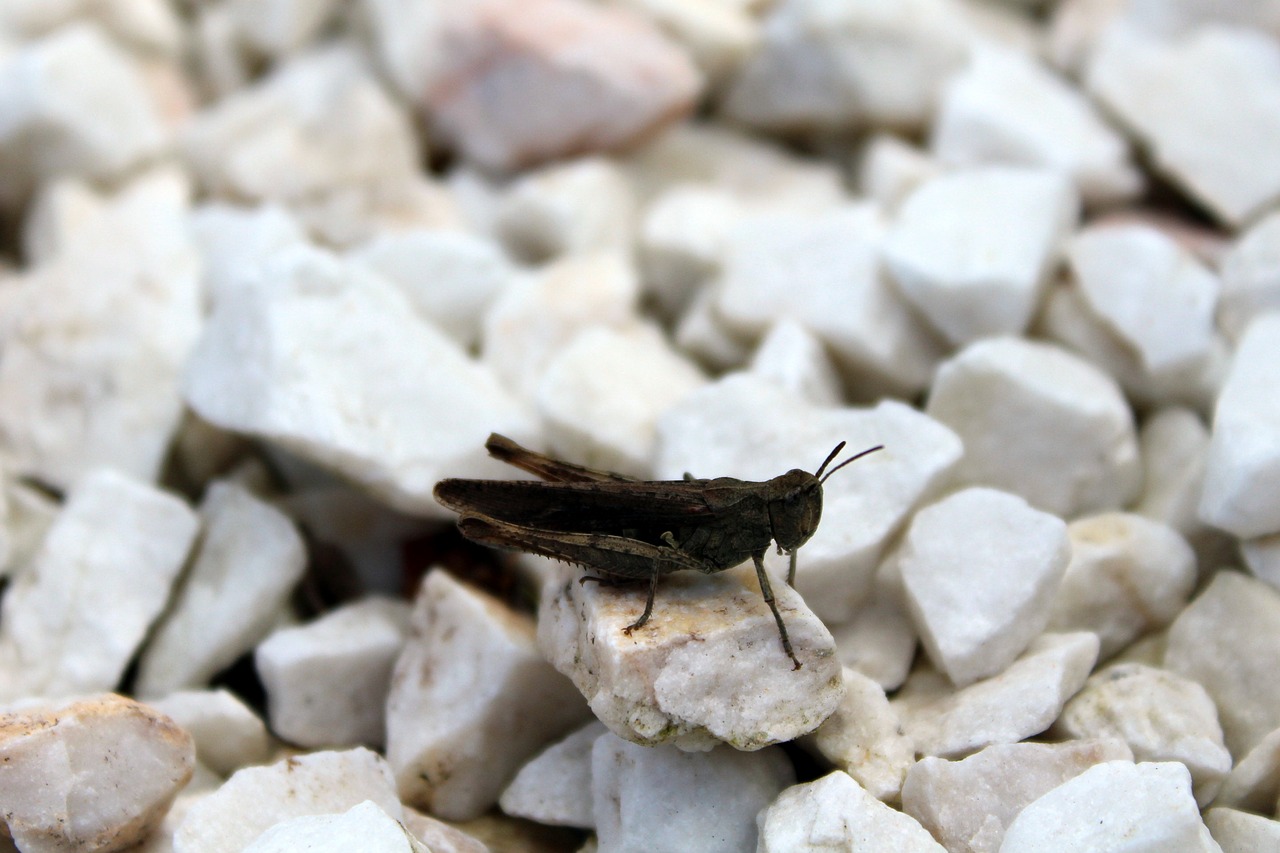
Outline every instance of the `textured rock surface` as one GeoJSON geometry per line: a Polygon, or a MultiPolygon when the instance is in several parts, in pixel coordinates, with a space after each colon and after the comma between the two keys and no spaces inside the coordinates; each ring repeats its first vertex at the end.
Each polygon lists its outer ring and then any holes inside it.
{"type": "Polygon", "coordinates": [[[195,753],[191,737],[163,714],[123,697],[109,694],[56,705],[43,705],[0,715],[0,796],[6,828],[20,850],[43,851],[78,849],[119,850],[140,842],[159,824],[174,799],[192,775],[195,753]]]}

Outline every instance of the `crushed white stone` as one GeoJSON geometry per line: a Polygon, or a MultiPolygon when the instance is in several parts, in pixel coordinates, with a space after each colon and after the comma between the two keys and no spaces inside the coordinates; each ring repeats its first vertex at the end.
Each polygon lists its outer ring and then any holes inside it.
{"type": "Polygon", "coordinates": [[[170,718],[193,737],[198,763],[226,778],[242,767],[264,763],[271,755],[273,743],[264,723],[238,696],[224,689],[208,690],[178,691],[147,703],[170,718]]]}
{"type": "Polygon", "coordinates": [[[499,202],[493,225],[494,230],[512,256],[531,262],[540,262],[563,255],[607,251],[627,251],[633,242],[636,214],[636,202],[631,185],[622,168],[614,161],[601,157],[588,157],[527,172],[515,181],[499,202]]]}
{"type": "Polygon", "coordinates": [[[548,747],[523,766],[501,795],[499,804],[505,814],[532,820],[543,824],[593,829],[591,755],[594,742],[609,730],[602,722],[594,721],[548,747]]]}
{"type": "Polygon", "coordinates": [[[243,849],[245,853],[291,853],[302,850],[318,853],[341,853],[357,849],[371,853],[433,853],[428,847],[413,836],[400,821],[391,817],[374,802],[366,800],[341,814],[307,815],[284,820],[269,828],[243,849]]]}

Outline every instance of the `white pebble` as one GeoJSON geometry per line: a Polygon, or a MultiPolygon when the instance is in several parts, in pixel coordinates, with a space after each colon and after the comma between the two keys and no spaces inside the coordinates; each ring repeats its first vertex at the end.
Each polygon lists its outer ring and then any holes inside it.
{"type": "Polygon", "coordinates": [[[619,326],[634,322],[639,294],[639,279],[628,258],[619,253],[606,252],[564,258],[510,284],[492,302],[482,318],[482,358],[512,394],[531,400],[546,366],[552,356],[582,330],[593,325],[619,326]]]}
{"type": "Polygon", "coordinates": [[[0,552],[5,558],[0,571],[0,578],[9,578],[10,583],[28,567],[39,548],[48,530],[57,518],[61,505],[41,489],[5,478],[0,478],[0,516],[4,519],[0,529],[0,552]]]}
{"type": "Polygon", "coordinates": [[[1215,701],[1228,748],[1239,758],[1280,725],[1280,684],[1273,678],[1276,660],[1280,659],[1280,591],[1240,573],[1227,570],[1218,572],[1209,586],[1180,614],[1169,629],[1164,665],[1170,670],[1200,682],[1215,701]]]}
{"type": "Polygon", "coordinates": [[[931,660],[958,688],[1003,671],[1048,624],[1053,599],[1071,556],[1066,524],[1055,516],[1033,509],[1021,498],[995,489],[972,488],[953,494],[914,515],[899,559],[907,603],[931,660]]]}
{"type": "Polygon", "coordinates": [[[1066,701],[1080,689],[1097,659],[1097,636],[1087,632],[1041,635],[1022,656],[999,675],[954,691],[948,689],[941,675],[916,671],[893,702],[903,721],[905,733],[914,740],[918,754],[948,757],[963,755],[992,744],[1016,742],[1046,730],[1057,717],[1066,701]]]}
{"type": "Polygon", "coordinates": [[[1197,578],[1195,555],[1184,539],[1170,527],[1130,513],[1109,513],[1077,519],[1066,528],[1071,546],[1070,562],[1053,602],[1048,627],[1054,631],[1091,630],[1100,637],[1100,659],[1108,659],[1141,635],[1169,624],[1189,600],[1197,578]]]}
{"type": "Polygon", "coordinates": [[[1221,259],[1222,294],[1219,302],[1218,321],[1223,330],[1234,340],[1238,340],[1252,319],[1266,312],[1280,310],[1280,211],[1265,216],[1242,234],[1221,259]]]}
{"type": "Polygon", "coordinates": [[[768,380],[816,405],[837,406],[843,401],[843,388],[841,380],[821,340],[801,323],[793,319],[784,317],[774,324],[761,341],[752,357],[748,370],[768,380]]]}
{"type": "Polygon", "coordinates": [[[494,224],[495,232],[513,256],[531,262],[541,262],[561,255],[628,250],[633,240],[636,200],[625,174],[615,162],[602,157],[589,157],[528,172],[515,181],[499,204],[494,224]]]}
{"type": "Polygon", "coordinates": [[[225,777],[246,766],[264,763],[271,754],[272,740],[262,720],[237,696],[224,689],[213,690],[179,691],[147,704],[171,718],[194,738],[197,759],[200,764],[225,777]]]}
{"type": "Polygon", "coordinates": [[[1023,809],[1008,827],[1000,853],[1044,853],[1089,850],[1125,851],[1158,850],[1185,853],[1217,853],[1218,848],[1203,823],[1191,791],[1191,781],[1185,767],[1175,762],[1135,764],[1124,760],[1098,764],[1050,791],[1023,809]]]}
{"type": "Polygon", "coordinates": [[[1280,532],[1280,441],[1280,370],[1280,312],[1262,316],[1249,326],[1236,351],[1214,413],[1200,513],[1201,520],[1246,539],[1280,532]]]}
{"type": "Polygon", "coordinates": [[[39,695],[54,697],[114,689],[154,620],[163,610],[200,525],[196,513],[178,498],[108,469],[101,469],[77,481],[29,567],[6,592],[0,624],[0,666],[13,666],[13,677],[0,680],[0,699],[39,695]]]}
{"type": "Polygon", "coordinates": [[[1155,166],[1222,222],[1239,227],[1280,199],[1280,159],[1273,156],[1272,142],[1280,133],[1280,100],[1275,94],[1280,84],[1280,47],[1264,33],[1240,28],[1207,26],[1168,40],[1142,33],[1135,27],[1123,24],[1111,27],[1100,40],[1085,75],[1086,88],[1149,149],[1155,166]]]}
{"type": "Polygon", "coordinates": [[[891,850],[906,853],[942,853],[943,849],[916,820],[876,800],[847,774],[837,770],[815,781],[787,788],[757,819],[760,837],[756,853],[798,853],[802,851],[824,851],[853,853],[859,850],[891,850]]]}
{"type": "Polygon", "coordinates": [[[6,288],[0,326],[4,357],[0,362],[0,439],[9,469],[64,489],[87,471],[106,465],[148,481],[158,478],[168,445],[183,415],[178,378],[201,329],[199,258],[186,227],[190,188],[188,179],[174,168],[144,174],[99,206],[99,212],[59,238],[60,254],[27,272],[6,288]]]}
{"type": "Polygon", "coordinates": [[[889,399],[870,409],[816,407],[758,377],[747,374],[728,376],[697,391],[675,406],[660,420],[656,473],[659,478],[678,479],[687,471],[699,477],[733,476],[749,480],[766,480],[796,468],[812,471],[839,441],[846,441],[845,455],[880,445],[886,446],[835,475],[824,486],[823,524],[798,553],[797,586],[820,617],[833,624],[848,621],[871,592],[875,569],[886,546],[917,504],[939,487],[957,463],[962,449],[954,434],[915,409],[889,399]]]}
{"type": "Polygon", "coordinates": [[[333,469],[363,485],[392,506],[403,510],[442,513],[430,493],[436,482],[449,473],[500,475],[501,465],[485,456],[482,443],[492,430],[526,442],[535,431],[528,411],[501,388],[495,378],[440,332],[417,318],[409,304],[391,285],[322,251],[300,247],[279,252],[261,271],[261,283],[217,305],[187,369],[184,391],[189,405],[205,419],[224,428],[266,438],[308,460],[333,469]]]}
{"type": "Polygon", "coordinates": [[[1096,737],[1117,737],[1129,744],[1136,761],[1178,761],[1186,766],[1191,775],[1197,801],[1202,807],[1212,801],[1232,765],[1232,757],[1225,747],[1214,703],[1198,683],[1164,670],[1139,664],[1125,663],[1109,667],[1094,674],[1067,704],[1055,726],[1055,732],[1072,739],[1096,737]]]}
{"type": "Polygon", "coordinates": [[[740,70],[726,97],[724,108],[729,118],[762,128],[781,131],[843,130],[865,123],[917,129],[930,117],[943,81],[964,61],[966,43],[973,33],[962,6],[941,0],[911,0],[886,6],[818,0],[787,0],[773,5],[764,20],[762,45],[740,70]]]}
{"type": "Polygon", "coordinates": [[[301,626],[279,630],[258,645],[253,659],[266,691],[271,729],[284,740],[306,747],[367,745],[380,746],[385,739],[385,707],[393,666],[407,634],[408,606],[398,600],[371,598],[339,608],[314,621],[301,626]]]}
{"type": "Polygon", "coordinates": [[[179,688],[200,687],[260,641],[289,607],[289,598],[305,570],[306,556],[304,542],[289,518],[242,487],[227,481],[211,484],[199,509],[203,524],[203,534],[192,565],[184,575],[165,614],[156,627],[140,661],[136,689],[140,696],[160,696],[179,688]]]}
{"type": "Polygon", "coordinates": [[[1086,205],[1104,205],[1129,200],[1142,189],[1143,178],[1130,160],[1127,142],[1101,118],[1096,109],[1078,90],[1021,51],[992,47],[975,50],[968,66],[945,85],[931,132],[930,151],[942,162],[956,167],[998,163],[1042,167],[1068,175],[1086,205]]]}
{"type": "Polygon", "coordinates": [[[548,748],[526,763],[500,796],[499,804],[504,813],[549,825],[593,829],[591,759],[592,745],[609,730],[596,719],[548,748]]]}
{"type": "Polygon", "coordinates": [[[158,155],[169,145],[170,131],[156,93],[150,89],[141,63],[96,26],[77,22],[59,29],[13,53],[0,67],[0,110],[6,117],[0,133],[0,153],[7,163],[0,181],[0,197],[21,198],[42,181],[70,175],[98,181],[115,181],[158,155]]]}
{"type": "Polygon", "coordinates": [[[484,594],[462,585],[439,569],[428,573],[416,598],[410,624],[410,638],[396,662],[387,703],[387,753],[403,799],[445,819],[463,820],[477,817],[493,805],[518,768],[543,747],[584,719],[588,712],[571,684],[552,669],[537,652],[532,621],[484,594]]]}
{"type": "Polygon", "coordinates": [[[365,266],[399,287],[418,313],[464,347],[471,347],[478,341],[482,317],[490,304],[515,278],[515,270],[496,242],[461,231],[437,229],[413,229],[400,232],[381,234],[347,256],[354,264],[365,266]]]}
{"type": "Polygon", "coordinates": [[[405,805],[402,823],[416,838],[427,846],[431,853],[490,853],[490,847],[475,836],[457,829],[453,825],[417,811],[405,805]]]}
{"type": "Polygon", "coordinates": [[[883,802],[896,802],[899,798],[904,778],[915,761],[914,743],[902,733],[900,723],[882,688],[869,678],[845,666],[843,670],[844,695],[835,712],[814,732],[800,741],[805,747],[818,753],[826,762],[851,776],[866,793],[883,802]]]}
{"type": "Polygon", "coordinates": [[[741,853],[755,848],[757,832],[754,817],[794,780],[794,773],[784,753],[775,749],[747,753],[724,747],[704,752],[685,752],[670,746],[654,748],[639,746],[605,733],[595,741],[592,750],[593,810],[600,853],[617,853],[634,850],[695,850],[711,853],[741,853]]]}
{"type": "Polygon", "coordinates": [[[1280,849],[1280,822],[1263,816],[1225,808],[1212,808],[1205,813],[1204,822],[1223,853],[1252,853],[1256,851],[1280,849]]]}
{"type": "Polygon", "coordinates": [[[513,170],[526,165],[582,152],[619,148],[652,134],[691,110],[703,81],[687,55],[639,17],[614,9],[561,0],[501,0],[488,4],[462,4],[445,9],[388,2],[371,3],[369,19],[378,57],[401,91],[430,114],[434,126],[469,159],[491,170],[513,170]]]}
{"type": "Polygon", "coordinates": [[[213,793],[192,805],[174,835],[173,853],[239,853],[270,827],[296,817],[339,813],[368,800],[397,820],[402,814],[391,770],[381,755],[359,747],[353,750],[320,752],[294,756],[268,766],[241,769],[213,793]]]}
{"type": "Polygon", "coordinates": [[[1226,779],[1214,802],[1214,806],[1227,806],[1260,813],[1274,813],[1280,793],[1280,728],[1267,734],[1253,747],[1239,757],[1226,779]]]}
{"type": "Polygon", "coordinates": [[[862,193],[879,204],[885,211],[896,211],[904,200],[918,187],[940,173],[941,165],[924,151],[892,134],[881,132],[872,136],[861,151],[858,162],[856,184],[862,193]]]}
{"type": "Polygon", "coordinates": [[[916,652],[918,633],[899,595],[889,595],[877,588],[863,606],[845,624],[833,626],[832,632],[837,644],[837,654],[842,664],[870,678],[887,691],[896,690],[906,679],[916,652]]]}
{"type": "Polygon", "coordinates": [[[1067,257],[1074,280],[1090,310],[1139,357],[1142,368],[1156,378],[1185,368],[1208,357],[1212,347],[1215,309],[1220,286],[1218,279],[1170,237],[1149,226],[1139,224],[1118,224],[1087,227],[1075,236],[1068,246],[1067,257]]]}
{"type": "Polygon", "coordinates": [[[660,309],[670,317],[685,312],[705,283],[719,271],[725,243],[733,226],[746,210],[744,203],[728,190],[690,183],[677,185],[664,191],[651,201],[644,212],[637,237],[638,258],[646,291],[654,296],[660,309]]]}
{"type": "Polygon", "coordinates": [[[282,821],[269,828],[243,849],[244,853],[292,853],[303,850],[313,853],[343,853],[356,849],[370,853],[431,853],[430,849],[416,838],[397,820],[393,818],[371,801],[364,801],[341,814],[309,815],[282,821]]]}
{"type": "Polygon", "coordinates": [[[225,4],[240,36],[256,54],[274,59],[288,56],[314,40],[331,20],[340,4],[338,0],[234,0],[225,4]]]}
{"type": "Polygon", "coordinates": [[[215,202],[198,206],[190,215],[189,222],[193,238],[200,249],[203,263],[202,276],[206,297],[210,305],[217,305],[230,291],[242,287],[252,287],[259,277],[259,266],[280,249],[307,243],[307,236],[295,218],[283,207],[270,202],[251,209],[215,202]]]}
{"type": "Polygon", "coordinates": [[[924,411],[956,431],[964,443],[965,453],[956,473],[957,482],[998,487],[1025,497],[1033,506],[1069,518],[1082,513],[1118,508],[1131,500],[1139,489],[1140,474],[1132,412],[1112,379],[1083,360],[1055,346],[1012,338],[995,338],[972,343],[939,368],[924,411]]]}
{"type": "Polygon", "coordinates": [[[858,389],[861,398],[875,398],[879,392],[910,396],[924,387],[942,350],[889,281],[879,260],[884,227],[877,208],[865,204],[836,208],[820,213],[765,213],[744,217],[729,233],[715,306],[728,327],[743,335],[759,336],[782,317],[790,317],[804,324],[828,346],[849,387],[858,389]]]}
{"type": "Polygon", "coordinates": [[[1028,326],[1061,246],[1077,218],[1079,205],[1075,190],[1064,176],[1049,170],[1007,166],[985,166],[950,172],[924,183],[903,201],[884,247],[885,262],[905,297],[953,344],[961,346],[982,337],[1023,332],[1028,326]]]}
{"type": "Polygon", "coordinates": [[[589,466],[643,478],[651,468],[657,436],[657,420],[669,408],[707,382],[700,369],[669,345],[665,336],[655,327],[638,324],[623,328],[596,326],[583,330],[549,360],[536,391],[535,404],[541,416],[551,451],[556,455],[572,458],[589,466]]]}
{"type": "Polygon", "coordinates": [[[1132,760],[1132,754],[1122,740],[1075,740],[1060,744],[1016,743],[991,745],[962,760],[954,761],[928,756],[910,767],[902,793],[902,810],[916,819],[949,849],[971,853],[997,853],[1007,827],[1026,805],[1097,763],[1115,760],[1132,760]]]}
{"type": "Polygon", "coordinates": [[[754,569],[748,565],[707,576],[685,571],[666,577],[658,587],[650,622],[628,635],[624,631],[643,612],[648,587],[601,588],[600,584],[579,584],[580,570],[567,567],[549,579],[543,589],[538,622],[538,643],[544,655],[576,684],[598,718],[618,736],[647,745],[671,743],[686,749],[707,749],[722,741],[749,750],[793,739],[814,729],[835,710],[843,691],[830,633],[786,584],[785,575],[772,574],[771,586],[801,668],[795,671],[782,646],[776,623],[761,594],[754,569]]]}
{"type": "Polygon", "coordinates": [[[1266,582],[1275,588],[1280,589],[1280,533],[1249,540],[1241,543],[1240,552],[1246,567],[1254,576],[1266,582]]]}
{"type": "Polygon", "coordinates": [[[51,706],[40,706],[0,715],[0,794],[7,834],[21,851],[122,850],[144,840],[161,822],[177,794],[191,777],[196,756],[191,737],[163,714],[126,698],[109,694],[51,706]]]}
{"type": "Polygon", "coordinates": [[[753,350],[753,342],[750,337],[732,329],[722,318],[716,305],[718,298],[718,287],[710,287],[699,290],[695,295],[693,301],[678,322],[675,331],[675,339],[679,349],[714,370],[727,372],[747,365],[753,350]]]}
{"type": "Polygon", "coordinates": [[[689,53],[694,61],[713,83],[721,82],[735,72],[759,41],[759,22],[751,4],[730,0],[689,0],[675,5],[661,0],[621,0],[617,5],[635,10],[649,18],[689,53]]]}
{"type": "Polygon", "coordinates": [[[1139,446],[1144,474],[1142,491],[1133,506],[1134,512],[1168,525],[1189,539],[1199,538],[1207,528],[1200,520],[1198,511],[1210,434],[1208,428],[1194,412],[1181,407],[1168,407],[1149,414],[1139,433],[1139,446]]]}

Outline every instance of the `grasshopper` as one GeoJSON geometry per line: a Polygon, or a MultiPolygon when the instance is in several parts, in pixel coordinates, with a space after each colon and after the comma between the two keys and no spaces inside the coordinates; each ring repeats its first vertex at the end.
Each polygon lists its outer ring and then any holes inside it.
{"type": "Polygon", "coordinates": [[[659,577],[677,570],[695,570],[712,575],[753,559],[761,591],[774,616],[785,652],[800,669],[762,561],[771,543],[790,556],[787,584],[794,585],[797,550],[814,534],[822,514],[823,482],[838,470],[884,446],[867,449],[827,470],[846,444],[841,441],[813,474],[797,469],[760,483],[732,478],[698,479],[689,474],[677,481],[643,481],[562,461],[527,449],[494,432],[485,444],[491,456],[539,477],[544,482],[448,479],[438,482],[433,493],[441,504],[459,513],[459,529],[466,538],[491,547],[528,552],[583,565],[606,576],[580,578],[611,583],[648,580],[648,595],[643,614],[624,630],[628,635],[650,619],[659,577]]]}

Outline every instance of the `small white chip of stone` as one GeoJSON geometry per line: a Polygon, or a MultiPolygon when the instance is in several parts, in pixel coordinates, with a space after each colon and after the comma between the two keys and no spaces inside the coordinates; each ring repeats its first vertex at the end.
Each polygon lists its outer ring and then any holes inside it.
{"type": "Polygon", "coordinates": [[[1222,293],[1219,304],[1218,321],[1224,331],[1234,340],[1238,339],[1253,318],[1263,313],[1280,310],[1280,212],[1274,212],[1264,217],[1242,234],[1221,260],[1222,293]]]}
{"type": "Polygon", "coordinates": [[[990,163],[1036,166],[1063,172],[1072,180],[1086,205],[1111,204],[1129,199],[1142,188],[1142,177],[1130,160],[1127,143],[1119,133],[1110,127],[1084,95],[1024,52],[990,45],[973,51],[968,67],[950,79],[944,88],[932,128],[930,148],[939,161],[954,166],[971,166],[990,163]]]}
{"type": "Polygon", "coordinates": [[[341,814],[309,815],[294,818],[275,824],[243,849],[244,853],[293,853],[304,850],[310,853],[346,853],[355,849],[371,853],[431,853],[430,849],[416,838],[397,820],[391,817],[372,801],[364,801],[341,814]]]}
{"type": "Polygon", "coordinates": [[[242,289],[216,306],[188,366],[183,390],[188,403],[205,419],[222,427],[268,439],[308,460],[343,473],[399,509],[442,513],[430,492],[442,476],[461,473],[500,476],[504,466],[486,456],[482,445],[491,430],[528,442],[536,429],[529,411],[500,387],[496,378],[433,326],[419,319],[403,295],[381,278],[315,248],[295,247],[278,252],[261,270],[259,285],[242,289]]]}
{"type": "Polygon", "coordinates": [[[963,755],[992,744],[1016,742],[1046,730],[1059,715],[1065,702],[1083,686],[1097,658],[1098,643],[1096,635],[1086,632],[1041,635],[1020,658],[999,675],[952,691],[941,674],[917,670],[892,702],[903,721],[905,733],[914,740],[918,754],[948,757],[963,755]]]}
{"type": "Polygon", "coordinates": [[[671,746],[643,747],[606,733],[595,740],[592,749],[592,806],[600,850],[696,850],[705,853],[739,853],[756,848],[756,815],[794,780],[794,772],[784,753],[777,749],[743,752],[723,746],[709,751],[686,752],[671,746]]]}
{"type": "Polygon", "coordinates": [[[1055,726],[1055,732],[1073,739],[1096,737],[1119,737],[1129,744],[1137,761],[1180,761],[1191,773],[1197,801],[1202,807],[1212,801],[1232,765],[1232,758],[1225,746],[1214,703],[1198,683],[1170,672],[1141,664],[1123,663],[1103,669],[1091,676],[1079,693],[1068,702],[1055,726]]]}
{"type": "Polygon", "coordinates": [[[154,620],[164,607],[200,525],[196,513],[177,497],[106,468],[79,479],[29,566],[6,592],[0,624],[0,666],[13,666],[12,676],[0,680],[0,699],[42,695],[52,697],[114,689],[154,620]]]}
{"type": "Polygon", "coordinates": [[[1136,764],[1125,760],[1100,763],[1058,786],[1024,808],[1009,826],[1000,849],[1001,853],[1073,853],[1084,850],[1109,849],[1184,851],[1188,853],[1217,853],[1218,848],[1202,821],[1191,791],[1191,779],[1184,765],[1174,762],[1136,764]]]}
{"type": "Polygon", "coordinates": [[[41,705],[0,715],[0,802],[7,833],[22,851],[121,850],[143,840],[162,821],[172,802],[191,777],[196,755],[190,735],[161,713],[124,697],[108,694],[55,705],[41,705]]]}
{"type": "Polygon", "coordinates": [[[398,600],[370,598],[340,608],[304,625],[280,630],[265,639],[254,652],[255,665],[265,687],[271,729],[284,740],[306,747],[362,745],[381,746],[385,737],[385,707],[393,665],[402,648],[407,631],[408,605],[398,600]]]}
{"type": "Polygon", "coordinates": [[[241,769],[214,792],[192,805],[173,837],[173,853],[238,853],[272,826],[292,818],[343,812],[368,800],[397,820],[403,815],[390,767],[381,756],[362,747],[353,750],[318,752],[290,757],[269,766],[241,769]]]}
{"type": "Polygon", "coordinates": [[[1054,744],[1032,743],[993,744],[966,758],[955,761],[929,756],[911,766],[902,790],[902,806],[950,850],[962,850],[971,853],[997,853],[1009,823],[1029,803],[1095,764],[1115,760],[1133,760],[1132,752],[1119,739],[1093,739],[1054,744]]]}
{"type": "Polygon", "coordinates": [[[1217,25],[1206,26],[1169,39],[1142,32],[1127,23],[1110,27],[1097,44],[1085,75],[1085,87],[1150,150],[1154,165],[1223,223],[1238,227],[1280,200],[1280,159],[1273,156],[1272,142],[1280,133],[1280,45],[1261,31],[1217,25]]]}
{"type": "Polygon", "coordinates": [[[1226,381],[1215,407],[1200,513],[1202,520],[1244,538],[1280,533],[1280,443],[1275,439],[1280,433],[1280,365],[1280,312],[1261,316],[1248,327],[1236,351],[1226,381]]]}
{"type": "Polygon", "coordinates": [[[913,818],[884,804],[871,795],[846,773],[837,770],[812,782],[793,786],[782,792],[757,819],[760,837],[756,853],[791,853],[795,851],[830,851],[834,853],[853,853],[860,850],[902,851],[906,853],[941,853],[945,849],[913,818]]]}
{"type": "Polygon", "coordinates": [[[981,337],[1020,333],[1028,326],[1063,243],[1078,215],[1079,202],[1075,190],[1065,176],[1050,170],[1011,166],[983,166],[947,173],[921,184],[901,205],[884,246],[884,260],[905,297],[954,345],[963,345],[981,337]]]}
{"type": "Polygon", "coordinates": [[[1053,602],[1048,628],[1055,631],[1090,630],[1098,634],[1101,643],[1100,658],[1106,660],[1146,632],[1165,626],[1176,617],[1190,597],[1197,578],[1195,554],[1181,535],[1166,525],[1130,513],[1107,513],[1075,520],[1066,528],[1070,541],[1070,561],[1053,602]]]}
{"type": "Polygon", "coordinates": [[[785,574],[773,573],[770,584],[801,669],[795,670],[784,651],[776,622],[761,594],[754,569],[748,565],[707,576],[685,571],[664,577],[657,590],[653,612],[647,624],[627,634],[624,630],[638,619],[645,606],[647,583],[615,588],[578,582],[584,572],[567,566],[544,584],[538,622],[538,645],[556,668],[571,678],[598,717],[618,736],[647,745],[672,743],[687,749],[707,749],[722,741],[749,750],[791,740],[814,729],[835,710],[843,691],[833,641],[825,627],[786,583],[785,574]]]}
{"type": "Polygon", "coordinates": [[[801,741],[802,745],[818,753],[830,764],[849,774],[870,795],[884,802],[893,802],[898,800],[906,773],[915,761],[914,743],[902,733],[900,723],[882,688],[868,677],[844,666],[843,671],[844,695],[835,712],[814,732],[801,741]]]}
{"type": "Polygon", "coordinates": [[[690,360],[674,350],[660,331],[652,326],[638,324],[621,328],[596,326],[583,330],[551,358],[538,385],[535,400],[553,454],[574,459],[588,466],[643,478],[650,470],[657,437],[657,421],[665,411],[708,381],[690,360]]]}
{"type": "Polygon", "coordinates": [[[242,767],[265,762],[270,755],[273,742],[262,720],[237,696],[224,689],[204,691],[179,691],[147,703],[171,718],[191,735],[195,742],[196,756],[200,764],[223,776],[229,776],[242,767]]]}
{"type": "Polygon", "coordinates": [[[556,672],[536,651],[533,621],[487,595],[461,584],[439,569],[428,573],[415,600],[408,641],[395,664],[387,707],[387,753],[403,800],[446,819],[465,820],[477,817],[493,805],[518,768],[535,753],[588,716],[587,709],[570,682],[556,672]]]}
{"type": "Polygon", "coordinates": [[[910,524],[899,559],[907,602],[931,661],[960,688],[1004,670],[1045,629],[1056,592],[1071,555],[1066,525],[1060,518],[1034,509],[1017,496],[991,488],[971,488],[956,493],[918,512],[910,524]]]}
{"type": "Polygon", "coordinates": [[[1220,288],[1219,279],[1167,235],[1150,226],[1136,223],[1090,226],[1078,233],[1067,246],[1067,257],[1074,281],[1089,308],[1125,345],[1137,353],[1142,370],[1157,378],[1184,369],[1209,357],[1213,341],[1214,315],[1220,288]]]}
{"type": "Polygon", "coordinates": [[[832,406],[839,405],[843,399],[843,386],[838,373],[821,340],[802,323],[792,318],[782,318],[770,328],[755,351],[748,368],[751,372],[768,379],[814,404],[832,406]]]}
{"type": "Polygon", "coordinates": [[[923,388],[942,352],[940,345],[887,278],[879,255],[885,227],[879,211],[871,204],[846,205],[819,212],[765,212],[741,218],[727,236],[715,307],[727,326],[741,335],[759,336],[782,317],[790,317],[804,324],[828,346],[847,383],[863,397],[877,397],[876,390],[908,397],[923,388]]]}
{"type": "Polygon", "coordinates": [[[1132,411],[1112,379],[1089,363],[1056,346],[1013,338],[995,338],[972,343],[939,368],[924,411],[956,431],[966,450],[955,476],[960,483],[995,486],[1023,496],[1034,506],[1067,518],[1086,512],[1118,508],[1136,496],[1141,481],[1132,411]]]}
{"type": "Polygon", "coordinates": [[[1227,777],[1214,802],[1215,806],[1226,806],[1261,813],[1270,813],[1274,811],[1280,794],[1280,728],[1267,734],[1252,748],[1238,758],[1227,777]]]}
{"type": "Polygon", "coordinates": [[[178,688],[200,687],[260,641],[289,607],[289,597],[303,573],[306,561],[305,546],[293,524],[284,514],[235,483],[217,482],[210,486],[199,509],[205,527],[194,561],[180,582],[175,598],[158,625],[140,661],[136,691],[141,696],[160,696],[178,688]]]}
{"type": "Polygon", "coordinates": [[[1214,839],[1222,849],[1222,853],[1252,853],[1256,851],[1280,849],[1280,822],[1263,816],[1227,808],[1218,807],[1205,811],[1204,820],[1214,839]]]}
{"type": "Polygon", "coordinates": [[[1280,658],[1280,593],[1263,582],[1234,571],[1220,570],[1208,587],[1176,618],[1169,630],[1164,666],[1203,685],[1216,704],[1227,745],[1234,756],[1241,757],[1280,725],[1280,681],[1273,677],[1276,663],[1280,658]]]}
{"type": "Polygon", "coordinates": [[[499,804],[504,813],[549,825],[570,826],[589,829],[594,827],[592,802],[591,750],[595,740],[609,731],[602,722],[594,720],[582,728],[550,746],[527,763],[502,793],[499,804]]]}

